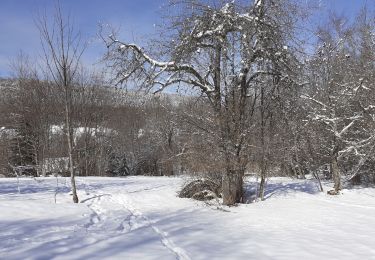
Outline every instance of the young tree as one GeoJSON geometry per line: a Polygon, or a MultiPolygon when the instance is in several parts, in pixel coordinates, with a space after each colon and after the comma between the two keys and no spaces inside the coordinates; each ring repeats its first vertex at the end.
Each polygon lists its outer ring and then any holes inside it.
{"type": "Polygon", "coordinates": [[[55,13],[51,21],[45,14],[40,16],[37,22],[43,48],[46,67],[49,77],[57,88],[59,88],[63,96],[66,140],[68,148],[69,166],[69,170],[71,177],[71,183],[74,203],[78,203],[78,198],[76,190],[75,174],[74,147],[72,119],[73,99],[73,88],[79,72],[80,63],[82,55],[85,49],[85,45],[82,41],[80,33],[76,33],[74,26],[69,18],[64,18],[63,12],[59,3],[57,3],[55,13]]]}
{"type": "Polygon", "coordinates": [[[137,45],[122,42],[112,34],[105,40],[109,50],[106,58],[114,73],[115,78],[121,83],[133,79],[143,87],[159,92],[170,86],[180,85],[199,89],[208,100],[214,112],[213,122],[217,125],[217,131],[212,134],[220,148],[221,159],[225,162],[225,171],[222,178],[223,200],[224,205],[232,205],[243,200],[243,178],[249,155],[249,136],[253,123],[254,107],[260,94],[260,84],[265,84],[270,78],[277,84],[286,83],[293,84],[293,71],[295,60],[290,44],[297,18],[297,7],[290,2],[284,1],[255,0],[253,4],[243,6],[235,4],[231,1],[225,1],[217,8],[209,6],[202,1],[182,1],[183,9],[187,14],[171,21],[173,38],[166,49],[159,57],[170,61],[160,61],[151,57],[144,49],[137,45]]]}

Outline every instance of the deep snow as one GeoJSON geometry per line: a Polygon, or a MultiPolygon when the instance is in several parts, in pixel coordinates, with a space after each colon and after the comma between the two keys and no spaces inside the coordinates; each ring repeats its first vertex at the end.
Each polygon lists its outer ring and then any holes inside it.
{"type": "MultiPolygon", "coordinates": [[[[273,178],[268,183],[265,201],[232,207],[221,207],[215,200],[209,204],[176,197],[176,193],[185,180],[180,178],[152,177],[104,178],[97,177],[77,178],[80,204],[72,204],[69,192],[69,179],[59,178],[58,193],[55,204],[56,177],[35,179],[20,179],[20,194],[18,191],[16,179],[0,179],[0,259],[201,259],[375,259],[375,189],[369,188],[344,190],[341,196],[331,196],[318,192],[316,183],[312,180],[293,180],[285,178],[273,178]]],[[[250,194],[254,184],[249,180],[247,184],[250,194]]]]}

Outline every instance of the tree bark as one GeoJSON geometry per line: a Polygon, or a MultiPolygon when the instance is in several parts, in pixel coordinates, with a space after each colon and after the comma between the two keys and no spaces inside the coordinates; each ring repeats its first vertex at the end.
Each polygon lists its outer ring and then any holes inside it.
{"type": "Polygon", "coordinates": [[[223,204],[229,206],[233,205],[237,203],[242,203],[243,201],[243,178],[244,172],[241,170],[229,170],[223,175],[222,182],[222,186],[223,204]]]}
{"type": "Polygon", "coordinates": [[[340,171],[338,165],[337,158],[335,155],[332,159],[331,164],[332,174],[334,182],[334,189],[335,193],[339,193],[339,192],[341,189],[341,184],[340,171]]]}
{"type": "Polygon", "coordinates": [[[261,161],[260,159],[261,167],[260,165],[261,171],[261,179],[258,196],[261,200],[264,200],[264,194],[266,181],[267,169],[267,154],[266,139],[265,135],[266,129],[266,115],[265,94],[265,90],[263,86],[261,86],[260,101],[260,119],[261,123],[260,127],[261,127],[260,131],[261,151],[261,161]]]}
{"type": "Polygon", "coordinates": [[[312,173],[314,177],[315,177],[318,182],[321,193],[322,192],[324,191],[323,188],[320,177],[319,176],[318,172],[315,171],[317,170],[313,170],[312,173]]]}
{"type": "Polygon", "coordinates": [[[261,169],[261,179],[259,188],[258,197],[259,198],[263,201],[264,200],[264,196],[266,181],[266,170],[265,166],[262,166],[261,169]]]}
{"type": "MultiPolygon", "coordinates": [[[[68,148],[69,164],[69,168],[71,179],[71,186],[74,204],[79,202],[76,189],[75,176],[74,168],[73,151],[73,136],[72,129],[70,121],[70,114],[69,99],[66,99],[65,106],[65,115],[67,136],[68,148]]],[[[68,98],[68,95],[67,94],[67,98],[68,98]]]]}

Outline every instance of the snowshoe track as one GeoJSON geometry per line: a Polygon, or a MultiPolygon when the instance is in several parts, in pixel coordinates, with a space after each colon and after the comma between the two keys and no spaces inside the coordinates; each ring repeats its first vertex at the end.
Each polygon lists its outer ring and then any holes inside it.
{"type": "Polygon", "coordinates": [[[138,210],[130,199],[128,195],[119,192],[117,195],[113,195],[98,193],[91,199],[87,199],[83,202],[90,201],[87,205],[92,212],[89,223],[85,227],[88,233],[89,232],[99,231],[105,229],[106,231],[111,230],[117,233],[127,233],[142,227],[149,227],[159,238],[162,245],[172,253],[174,254],[177,260],[189,260],[191,259],[183,249],[177,246],[168,238],[168,234],[155,225],[151,220],[144,215],[138,210]],[[108,214],[109,213],[100,206],[104,203],[104,205],[109,203],[120,206],[122,211],[127,211],[127,218],[119,220],[108,214]]]}
{"type": "Polygon", "coordinates": [[[144,215],[137,209],[129,198],[124,194],[120,194],[116,196],[116,198],[112,196],[111,199],[115,201],[123,207],[130,211],[132,217],[131,218],[129,224],[132,230],[135,228],[147,226],[151,228],[158,235],[163,246],[176,255],[176,259],[181,260],[189,260],[191,259],[183,249],[177,246],[168,238],[168,234],[159,228],[148,218],[144,215]]]}

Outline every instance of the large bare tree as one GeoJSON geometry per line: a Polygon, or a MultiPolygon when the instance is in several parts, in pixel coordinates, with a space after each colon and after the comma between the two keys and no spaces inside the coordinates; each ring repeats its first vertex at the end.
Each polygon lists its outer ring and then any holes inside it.
{"type": "Polygon", "coordinates": [[[180,85],[198,89],[208,99],[215,114],[213,120],[217,125],[217,130],[211,134],[220,148],[222,159],[225,163],[225,169],[223,175],[223,204],[230,205],[243,201],[243,178],[249,155],[249,136],[253,123],[254,109],[261,91],[259,87],[270,79],[276,84],[288,82],[292,83],[294,58],[291,49],[292,41],[291,37],[297,17],[297,9],[291,2],[283,1],[256,0],[251,4],[236,4],[232,1],[223,1],[219,6],[213,7],[208,5],[203,1],[184,1],[172,3],[173,7],[179,10],[184,10],[184,13],[171,19],[170,23],[172,39],[168,43],[159,57],[155,59],[151,51],[155,46],[148,51],[138,45],[120,41],[113,33],[105,40],[109,50],[106,58],[114,73],[115,78],[121,83],[132,80],[144,88],[159,92],[170,86],[180,85]]]}

